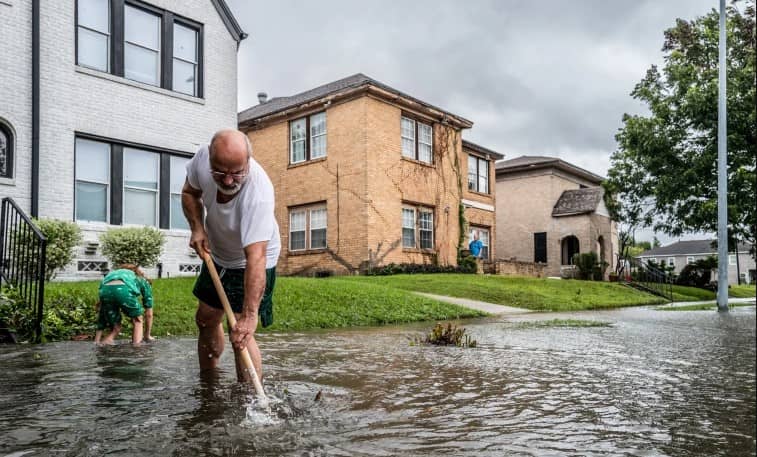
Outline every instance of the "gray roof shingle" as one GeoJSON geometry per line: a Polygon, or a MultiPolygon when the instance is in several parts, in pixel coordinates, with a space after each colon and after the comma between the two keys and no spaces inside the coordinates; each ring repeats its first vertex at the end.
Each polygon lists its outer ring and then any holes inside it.
{"type": "Polygon", "coordinates": [[[597,187],[591,188],[573,189],[564,191],[553,208],[552,216],[555,217],[574,215],[589,213],[596,211],[604,193],[602,188],[597,187]]]}
{"type": "Polygon", "coordinates": [[[276,97],[264,103],[253,106],[243,111],[238,114],[238,124],[241,125],[278,112],[345,90],[369,84],[408,99],[432,109],[449,114],[465,123],[472,125],[471,121],[417,99],[382,83],[361,73],[357,73],[348,77],[287,97],[276,97]]]}
{"type": "Polygon", "coordinates": [[[542,156],[521,156],[515,158],[498,162],[495,166],[497,175],[502,175],[530,170],[554,167],[584,178],[589,181],[596,184],[600,184],[604,179],[603,177],[556,157],[542,156]]]}
{"type": "MultiPolygon", "coordinates": [[[[713,239],[707,239],[703,240],[693,240],[679,241],[666,246],[657,247],[643,252],[636,257],[664,256],[687,255],[698,254],[717,254],[717,240],[713,239]]],[[[739,243],[739,252],[749,252],[750,246],[745,243],[739,243]]]]}

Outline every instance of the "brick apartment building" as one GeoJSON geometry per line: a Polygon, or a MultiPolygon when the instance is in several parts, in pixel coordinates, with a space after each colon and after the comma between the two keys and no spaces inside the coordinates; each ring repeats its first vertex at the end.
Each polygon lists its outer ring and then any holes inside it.
{"type": "Polygon", "coordinates": [[[167,240],[161,260],[163,275],[191,274],[201,262],[188,248],[189,231],[180,206],[180,194],[185,175],[184,166],[201,144],[207,143],[216,130],[235,125],[237,110],[237,52],[240,41],[246,37],[223,0],[75,0],[60,1],[4,0],[0,2],[0,197],[12,197],[30,216],[75,221],[82,229],[84,241],[76,250],[74,261],[58,277],[62,279],[102,278],[102,270],[110,267],[98,247],[99,235],[110,228],[122,226],[153,226],[162,230],[167,240]]]}
{"type": "Polygon", "coordinates": [[[617,226],[611,219],[603,200],[602,177],[555,157],[523,156],[500,162],[496,165],[497,213],[497,253],[501,258],[546,264],[545,274],[549,276],[567,275],[572,269],[573,254],[593,251],[608,264],[607,273],[614,268],[618,246],[617,226]]]}
{"type": "Polygon", "coordinates": [[[480,230],[489,256],[493,256],[495,225],[495,200],[493,187],[494,163],[502,155],[461,139],[462,130],[472,127],[472,122],[426,103],[361,74],[357,74],[296,95],[266,100],[265,94],[260,94],[260,104],[241,112],[238,117],[240,130],[246,132],[253,143],[254,155],[268,173],[276,190],[276,216],[280,227],[283,247],[278,267],[281,274],[352,274],[389,263],[435,263],[456,266],[461,230],[460,208],[464,213],[466,230],[480,230]]]}

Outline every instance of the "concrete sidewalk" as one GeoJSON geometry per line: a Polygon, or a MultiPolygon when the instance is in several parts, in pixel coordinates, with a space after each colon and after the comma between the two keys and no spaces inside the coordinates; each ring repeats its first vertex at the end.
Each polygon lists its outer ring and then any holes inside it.
{"type": "MultiPolygon", "coordinates": [[[[717,301],[715,300],[706,300],[702,301],[677,302],[673,302],[663,305],[654,305],[657,306],[668,306],[673,307],[694,305],[707,304],[711,304],[716,305],[717,301]]],[[[729,298],[728,301],[730,303],[748,303],[755,304],[756,298],[754,297],[749,297],[745,298],[729,298]]]]}
{"type": "Polygon", "coordinates": [[[507,314],[521,314],[531,312],[530,310],[526,309],[507,306],[461,298],[445,296],[419,292],[414,292],[415,294],[429,298],[466,307],[489,313],[498,315],[507,314]]]}

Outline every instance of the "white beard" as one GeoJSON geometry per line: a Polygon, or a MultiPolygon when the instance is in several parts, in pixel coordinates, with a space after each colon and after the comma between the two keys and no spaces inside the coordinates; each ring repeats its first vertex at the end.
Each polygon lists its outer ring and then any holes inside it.
{"type": "Polygon", "coordinates": [[[228,188],[223,188],[222,186],[217,183],[216,184],[217,191],[227,196],[231,196],[235,195],[241,190],[243,183],[244,182],[235,182],[235,183],[234,187],[230,189],[228,188]]]}

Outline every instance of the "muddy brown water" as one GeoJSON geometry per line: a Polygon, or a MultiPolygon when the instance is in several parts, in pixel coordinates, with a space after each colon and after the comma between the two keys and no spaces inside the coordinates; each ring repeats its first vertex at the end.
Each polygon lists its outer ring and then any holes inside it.
{"type": "Polygon", "coordinates": [[[149,346],[133,348],[126,344],[98,350],[86,341],[0,347],[0,456],[257,456],[504,456],[755,456],[755,306],[723,312],[663,312],[648,308],[491,318],[461,322],[479,343],[475,349],[416,346],[409,342],[431,328],[432,323],[378,328],[261,335],[267,391],[272,399],[270,416],[252,401],[252,389],[235,382],[229,349],[216,376],[199,377],[193,338],[163,339],[149,346]],[[589,319],[612,323],[607,327],[563,328],[529,328],[515,322],[555,318],[589,319]]]}

